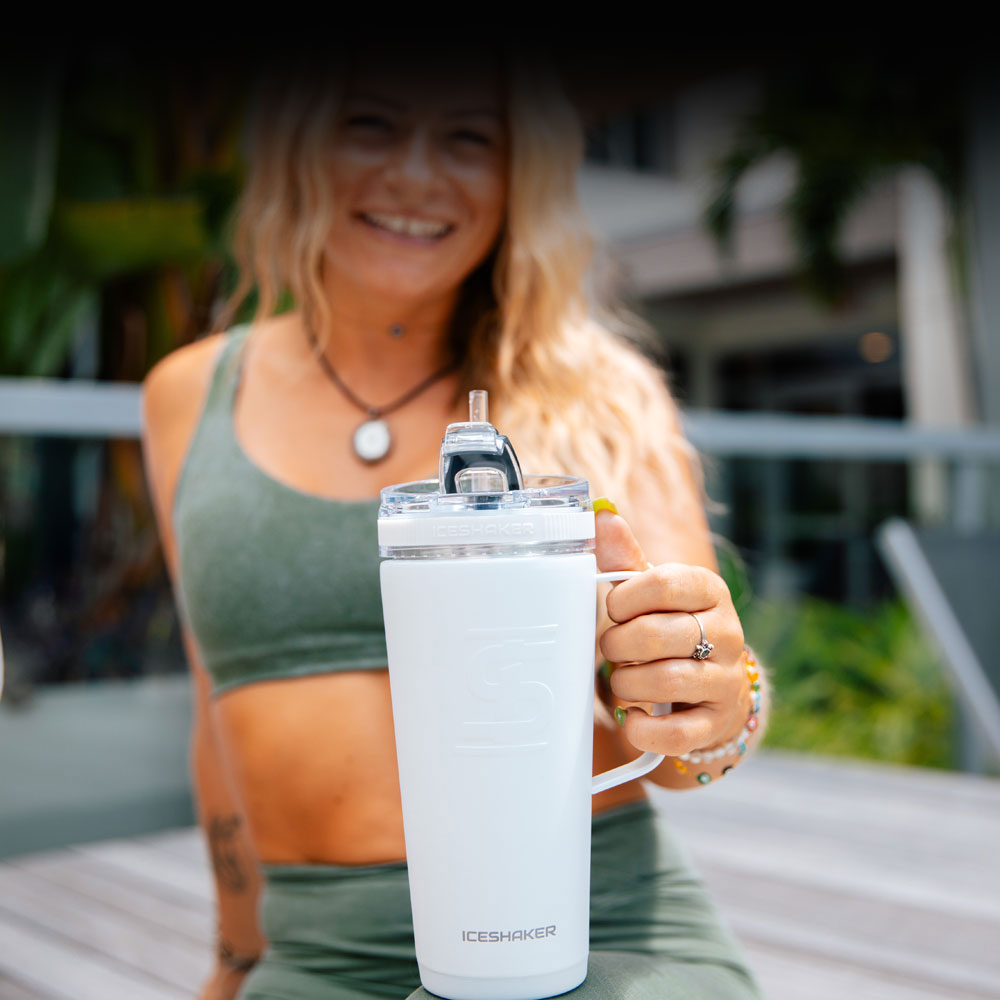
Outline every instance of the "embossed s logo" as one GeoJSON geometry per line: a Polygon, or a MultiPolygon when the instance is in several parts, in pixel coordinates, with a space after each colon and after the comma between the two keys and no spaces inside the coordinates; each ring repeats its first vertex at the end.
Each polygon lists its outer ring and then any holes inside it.
{"type": "Polygon", "coordinates": [[[556,702],[553,692],[545,680],[554,666],[558,624],[517,628],[467,629],[463,637],[463,661],[459,675],[454,677],[458,695],[454,712],[453,749],[462,754],[489,755],[500,753],[536,751],[548,746],[548,732],[556,702]]]}

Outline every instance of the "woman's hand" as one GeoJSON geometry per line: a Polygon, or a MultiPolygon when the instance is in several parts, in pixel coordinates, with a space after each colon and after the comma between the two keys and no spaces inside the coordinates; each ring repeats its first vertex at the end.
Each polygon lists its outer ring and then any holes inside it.
{"type": "Polygon", "coordinates": [[[672,702],[672,714],[652,717],[640,707],[629,707],[623,724],[626,737],[635,748],[673,757],[723,744],[739,736],[753,702],[743,662],[744,632],[723,578],[706,567],[668,562],[652,568],[625,519],[605,508],[596,512],[596,556],[599,571],[630,569],[644,571],[640,576],[615,584],[605,603],[612,623],[601,636],[600,647],[607,660],[617,667],[610,677],[611,692],[624,702],[672,702]],[[714,649],[706,660],[695,659],[693,653],[701,638],[701,631],[690,611],[697,614],[714,649]]]}

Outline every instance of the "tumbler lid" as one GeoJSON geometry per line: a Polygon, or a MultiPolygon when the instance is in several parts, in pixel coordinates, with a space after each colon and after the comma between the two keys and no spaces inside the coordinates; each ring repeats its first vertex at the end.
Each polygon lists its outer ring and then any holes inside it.
{"type": "Polygon", "coordinates": [[[477,552],[518,549],[525,553],[551,551],[551,546],[568,543],[572,550],[586,551],[594,548],[595,524],[587,480],[569,476],[524,474],[524,489],[492,493],[441,493],[437,478],[390,486],[382,489],[378,520],[378,539],[381,556],[421,555],[418,550],[454,547],[462,549],[473,546],[477,552]]]}
{"type": "Polygon", "coordinates": [[[381,556],[420,558],[504,553],[529,554],[593,549],[595,522],[586,479],[554,475],[523,475],[511,442],[488,421],[487,392],[473,389],[469,398],[470,421],[448,424],[441,446],[438,478],[390,486],[382,489],[378,520],[378,537],[381,556]]]}

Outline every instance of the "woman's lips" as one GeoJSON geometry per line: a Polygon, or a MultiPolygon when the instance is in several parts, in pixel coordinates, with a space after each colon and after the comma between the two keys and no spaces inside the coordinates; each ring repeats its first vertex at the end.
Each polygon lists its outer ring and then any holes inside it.
{"type": "Polygon", "coordinates": [[[385,216],[379,214],[359,213],[354,217],[377,235],[393,242],[419,246],[427,246],[435,244],[446,238],[455,229],[454,225],[445,223],[432,223],[428,220],[419,220],[410,218],[385,216]],[[445,226],[443,231],[435,232],[433,227],[445,226]]]}

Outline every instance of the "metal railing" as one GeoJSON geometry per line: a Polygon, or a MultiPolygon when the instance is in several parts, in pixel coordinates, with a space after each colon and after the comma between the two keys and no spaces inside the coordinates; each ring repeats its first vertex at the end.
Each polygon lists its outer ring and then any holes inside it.
{"type": "MultiPolygon", "coordinates": [[[[924,460],[942,460],[954,466],[952,521],[957,527],[972,529],[982,524],[986,489],[986,466],[1000,464],[1000,430],[981,428],[930,428],[899,421],[867,418],[802,416],[776,413],[688,410],[683,418],[686,433],[699,452],[722,458],[790,459],[913,462],[924,460]]],[[[0,378],[0,435],[135,439],[141,432],[141,391],[138,385],[50,379],[0,378]]]]}
{"type": "MultiPolygon", "coordinates": [[[[971,466],[1000,462],[1000,430],[977,428],[929,428],[898,421],[872,418],[802,416],[754,411],[736,412],[689,410],[684,415],[685,429],[697,449],[717,456],[828,459],[874,461],[936,458],[952,460],[971,466]]],[[[89,438],[137,438],[141,429],[140,385],[131,384],[24,378],[0,378],[0,434],[89,438]]]]}

